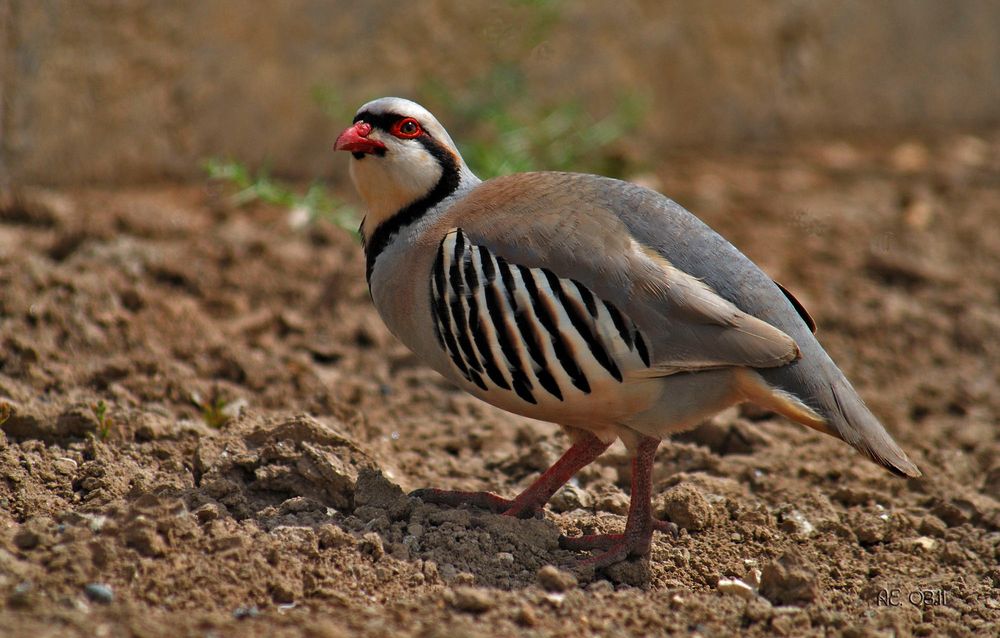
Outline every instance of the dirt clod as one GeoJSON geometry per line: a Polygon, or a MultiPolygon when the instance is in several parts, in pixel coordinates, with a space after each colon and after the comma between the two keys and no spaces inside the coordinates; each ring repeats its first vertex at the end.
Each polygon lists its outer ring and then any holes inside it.
{"type": "Polygon", "coordinates": [[[788,551],[783,554],[776,560],[765,565],[761,577],[761,594],[775,605],[801,605],[813,602],[819,594],[817,575],[798,552],[788,551]]]}
{"type": "Polygon", "coordinates": [[[481,613],[493,608],[494,604],[493,598],[488,591],[482,589],[470,587],[458,587],[451,591],[451,603],[457,610],[473,613],[481,613]]]}
{"type": "Polygon", "coordinates": [[[682,528],[692,531],[701,531],[713,525],[714,513],[713,508],[700,490],[694,486],[682,484],[670,488],[661,498],[661,508],[665,518],[682,528]]]}
{"type": "Polygon", "coordinates": [[[546,565],[538,570],[537,575],[538,584],[544,589],[553,592],[564,592],[577,587],[577,578],[571,573],[560,569],[551,565],[546,565]]]}

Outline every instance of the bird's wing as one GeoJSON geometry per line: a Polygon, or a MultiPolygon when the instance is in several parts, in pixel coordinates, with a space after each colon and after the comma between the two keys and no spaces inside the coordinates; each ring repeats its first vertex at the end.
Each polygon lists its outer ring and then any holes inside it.
{"type": "Polygon", "coordinates": [[[615,194],[602,192],[605,181],[558,173],[533,173],[495,179],[482,184],[457,203],[439,220],[450,229],[460,229],[464,240],[520,273],[520,283],[535,283],[546,296],[562,305],[557,311],[573,312],[572,304],[586,309],[589,295],[606,304],[609,311],[591,315],[599,334],[620,334],[619,318],[634,327],[647,350],[645,365],[623,365],[626,376],[654,376],[726,366],[773,367],[791,363],[799,354],[795,341],[781,330],[740,310],[699,280],[673,265],[667,258],[636,238],[614,211],[615,194]]]}

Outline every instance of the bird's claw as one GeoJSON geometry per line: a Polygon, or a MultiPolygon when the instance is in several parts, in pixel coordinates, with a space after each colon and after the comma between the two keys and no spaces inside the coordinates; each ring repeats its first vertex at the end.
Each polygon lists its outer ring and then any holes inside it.
{"type": "Polygon", "coordinates": [[[560,536],[559,544],[562,549],[577,551],[599,550],[601,553],[580,562],[581,566],[605,567],[633,556],[645,556],[650,553],[653,531],[669,534],[676,539],[680,533],[677,525],[668,521],[652,520],[646,531],[632,531],[626,530],[626,534],[596,534],[574,537],[560,536]]]}

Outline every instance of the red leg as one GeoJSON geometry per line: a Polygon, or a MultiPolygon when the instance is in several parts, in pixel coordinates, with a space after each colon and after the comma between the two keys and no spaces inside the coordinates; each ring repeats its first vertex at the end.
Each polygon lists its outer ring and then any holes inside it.
{"type": "Polygon", "coordinates": [[[576,537],[562,537],[559,542],[562,548],[579,550],[594,549],[604,552],[583,562],[597,567],[604,567],[632,556],[646,556],[650,551],[653,532],[657,530],[677,535],[677,527],[672,523],[654,520],[651,509],[652,475],[652,467],[655,453],[660,441],[649,437],[644,437],[640,442],[637,452],[632,461],[632,476],[629,513],[623,534],[591,535],[576,537]]]}
{"type": "Polygon", "coordinates": [[[454,506],[469,505],[510,516],[529,518],[541,511],[552,495],[578,471],[592,462],[610,446],[592,434],[582,430],[571,430],[575,442],[560,458],[533,483],[514,499],[506,499],[488,492],[452,491],[428,488],[416,490],[410,494],[426,502],[454,506]]]}

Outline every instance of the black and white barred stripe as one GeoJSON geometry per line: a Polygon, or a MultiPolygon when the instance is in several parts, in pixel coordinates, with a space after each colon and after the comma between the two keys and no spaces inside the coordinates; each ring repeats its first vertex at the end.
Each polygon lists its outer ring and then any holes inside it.
{"type": "Polygon", "coordinates": [[[510,263],[490,253],[485,247],[472,245],[461,229],[453,229],[441,242],[433,269],[431,287],[432,308],[436,337],[462,375],[484,391],[499,389],[511,391],[528,403],[537,404],[541,392],[561,400],[571,391],[590,394],[594,382],[602,375],[623,382],[621,362],[616,360],[615,351],[636,357],[635,365],[650,365],[649,351],[640,332],[614,305],[596,298],[590,290],[575,280],[559,278],[547,268],[530,268],[510,263]]]}

